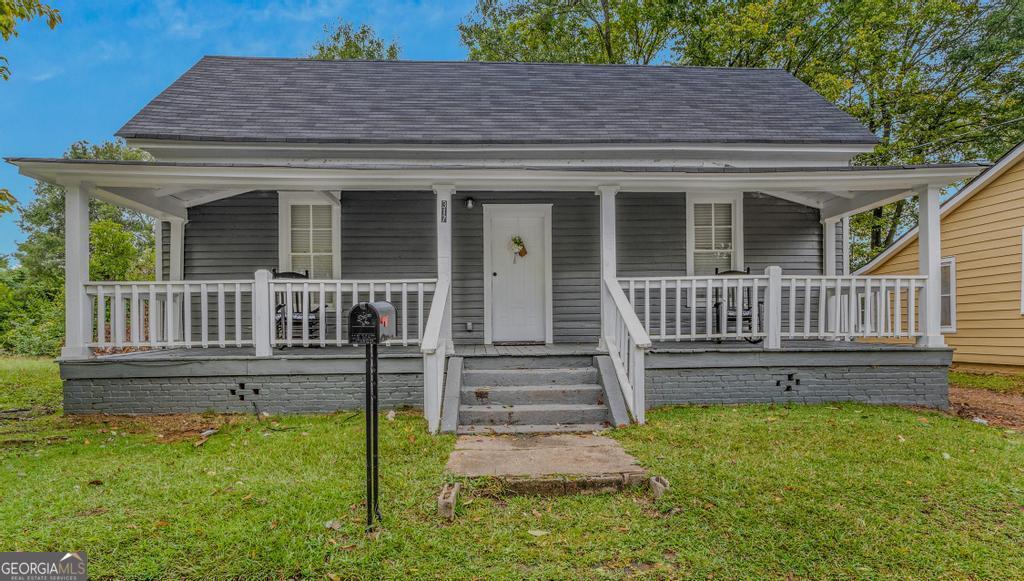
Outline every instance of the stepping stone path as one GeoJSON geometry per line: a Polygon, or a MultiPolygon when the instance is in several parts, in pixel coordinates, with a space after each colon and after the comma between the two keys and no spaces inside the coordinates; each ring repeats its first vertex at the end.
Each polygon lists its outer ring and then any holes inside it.
{"type": "Polygon", "coordinates": [[[615,491],[646,483],[646,470],[613,439],[595,434],[558,434],[532,435],[464,435],[459,437],[447,464],[447,471],[455,476],[471,478],[491,477],[501,481],[503,491],[513,494],[557,495],[578,493],[615,491]]]}

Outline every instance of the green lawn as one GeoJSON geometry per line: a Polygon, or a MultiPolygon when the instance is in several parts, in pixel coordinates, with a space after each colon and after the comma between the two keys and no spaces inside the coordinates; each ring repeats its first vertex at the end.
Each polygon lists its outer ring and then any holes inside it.
{"type": "Polygon", "coordinates": [[[951,371],[949,375],[951,386],[972,389],[984,389],[1002,393],[1024,395],[1024,375],[975,373],[962,371],[951,371]]]}
{"type": "MultiPolygon", "coordinates": [[[[435,500],[453,437],[428,437],[423,420],[410,413],[382,423],[382,485],[385,531],[375,540],[362,534],[362,418],[348,414],[243,420],[225,427],[199,448],[189,441],[162,444],[154,433],[130,433],[58,418],[1,423],[0,441],[16,439],[23,443],[0,444],[0,550],[87,550],[94,578],[273,578],[295,576],[559,578],[645,576],[785,577],[1024,578],[1024,437],[935,413],[857,405],[835,406],[687,407],[652,411],[647,425],[611,432],[652,471],[670,478],[672,490],[655,504],[643,492],[550,499],[526,498],[496,499],[479,493],[465,496],[455,523],[444,523],[435,515],[435,500]],[[332,519],[340,522],[337,530],[324,527],[332,519]]],[[[24,368],[9,374],[0,386],[1,401],[38,401],[25,392],[30,384],[43,387],[42,403],[58,392],[52,366],[6,360],[1,365],[24,368]]]]}

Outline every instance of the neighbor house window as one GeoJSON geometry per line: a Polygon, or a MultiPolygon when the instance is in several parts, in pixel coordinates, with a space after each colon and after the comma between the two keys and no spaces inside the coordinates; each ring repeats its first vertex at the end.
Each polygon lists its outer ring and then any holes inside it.
{"type": "Polygon", "coordinates": [[[941,278],[940,293],[941,317],[941,331],[952,333],[956,332],[956,262],[955,257],[944,257],[941,261],[940,280],[941,278]]]}
{"type": "Polygon", "coordinates": [[[742,249],[742,194],[720,196],[712,195],[687,194],[687,273],[692,276],[712,275],[718,272],[743,268],[742,249]]]}
{"type": "Polygon", "coordinates": [[[340,211],[337,204],[330,201],[323,195],[290,194],[280,194],[279,211],[279,255],[280,269],[285,271],[308,272],[310,277],[316,279],[331,279],[340,277],[340,211]]]}

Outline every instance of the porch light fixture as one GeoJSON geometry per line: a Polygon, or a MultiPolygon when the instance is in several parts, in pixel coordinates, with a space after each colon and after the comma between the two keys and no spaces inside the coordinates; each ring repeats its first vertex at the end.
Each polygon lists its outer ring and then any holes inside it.
{"type": "Polygon", "coordinates": [[[472,197],[468,197],[465,202],[466,208],[469,209],[473,209],[475,202],[475,201],[472,197]]]}

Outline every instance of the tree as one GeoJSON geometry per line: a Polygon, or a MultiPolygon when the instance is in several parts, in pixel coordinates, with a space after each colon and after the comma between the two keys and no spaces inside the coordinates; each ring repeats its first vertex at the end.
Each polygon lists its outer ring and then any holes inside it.
{"type": "MultiPolygon", "coordinates": [[[[58,186],[44,182],[37,182],[34,189],[36,197],[32,202],[19,209],[18,225],[28,237],[17,246],[14,256],[30,281],[42,283],[49,288],[58,288],[64,283],[64,189],[58,186]]],[[[93,199],[90,203],[90,221],[94,224],[105,220],[119,224],[133,239],[135,254],[141,260],[145,260],[146,250],[154,246],[152,221],[149,217],[138,211],[123,208],[93,199]]],[[[70,159],[145,160],[151,159],[145,151],[129,148],[121,139],[93,145],[84,141],[74,143],[64,155],[70,159]]],[[[147,268],[145,264],[141,264],[135,269],[141,275],[147,268]]]]}
{"type": "Polygon", "coordinates": [[[500,0],[479,0],[474,11],[459,27],[462,42],[469,48],[469,60],[523,62],[617,63],[651,64],[666,47],[675,34],[683,3],[671,0],[530,0],[515,2],[504,2],[500,0]]]}
{"type": "MultiPolygon", "coordinates": [[[[831,101],[860,120],[880,139],[876,150],[855,160],[859,164],[900,164],[995,159],[1024,138],[1024,0],[705,0],[685,3],[655,0],[479,0],[476,9],[459,28],[471,59],[520,61],[673,63],[682,65],[772,67],[786,69],[831,101]]],[[[910,199],[853,219],[854,263],[862,262],[880,251],[917,220],[910,199]]]]}
{"type": "MultiPolygon", "coordinates": [[[[35,187],[36,199],[19,210],[19,226],[29,236],[18,245],[15,255],[18,265],[11,267],[5,259],[0,266],[0,350],[28,355],[54,355],[59,351],[64,335],[64,193],[62,188],[38,181],[35,187]]],[[[141,213],[94,200],[90,204],[90,272],[93,277],[106,280],[145,280],[153,277],[154,253],[153,226],[151,220],[141,213]]],[[[72,159],[145,160],[150,158],[144,151],[128,148],[122,140],[96,144],[77,142],[70,147],[64,156],[72,159]]]]}
{"type": "MultiPolygon", "coordinates": [[[[60,12],[39,0],[0,0],[0,37],[5,41],[18,35],[17,27],[19,22],[28,21],[38,18],[44,18],[50,29],[54,29],[62,20],[60,12]]],[[[11,76],[7,58],[0,55],[0,79],[7,80],[11,76]]]]}
{"type": "Polygon", "coordinates": [[[309,57],[321,60],[397,60],[400,55],[400,47],[396,40],[386,44],[369,25],[361,24],[357,30],[351,24],[339,19],[338,23],[333,30],[328,26],[323,27],[326,38],[314,44],[314,51],[309,57]]]}

